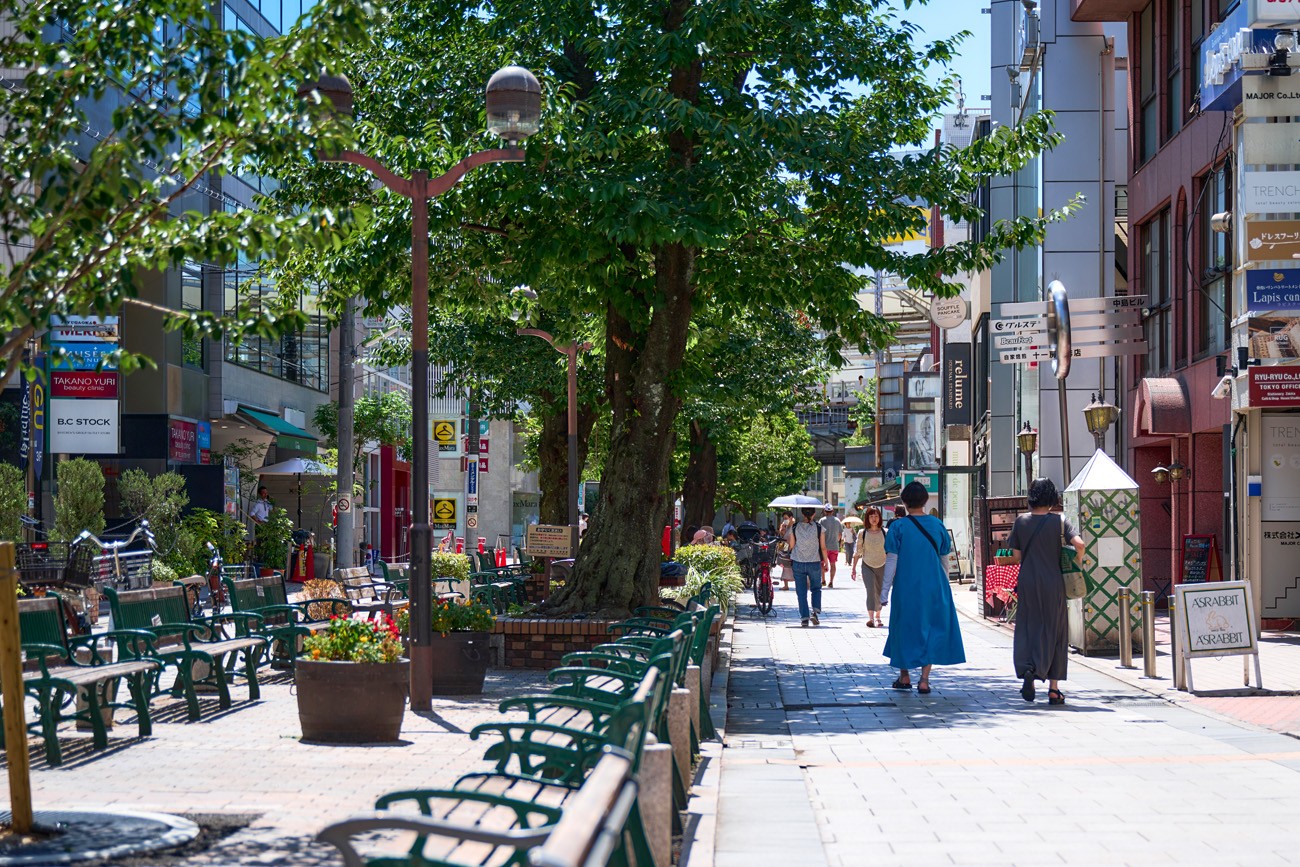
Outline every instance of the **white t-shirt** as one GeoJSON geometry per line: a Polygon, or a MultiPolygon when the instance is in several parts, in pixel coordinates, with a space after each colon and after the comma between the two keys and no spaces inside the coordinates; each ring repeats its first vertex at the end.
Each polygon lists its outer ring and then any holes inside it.
{"type": "Polygon", "coordinates": [[[250,510],[250,517],[259,522],[264,524],[269,519],[272,509],[272,505],[268,499],[259,499],[255,501],[250,510]]]}

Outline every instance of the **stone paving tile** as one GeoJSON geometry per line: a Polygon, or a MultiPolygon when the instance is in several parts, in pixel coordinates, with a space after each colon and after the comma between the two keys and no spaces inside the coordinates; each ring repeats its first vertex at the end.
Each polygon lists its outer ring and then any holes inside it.
{"type": "Polygon", "coordinates": [[[313,843],[315,833],[332,822],[371,808],[376,797],[398,789],[447,786],[463,773],[487,767],[481,758],[492,740],[471,741],[467,733],[477,724],[505,717],[496,710],[500,699],[545,688],[544,673],[492,670],[481,697],[435,698],[431,714],[407,713],[398,745],[330,746],[301,743],[291,679],[285,675],[271,676],[258,703],[245,703],[246,690],[237,685],[232,691],[236,702],[230,711],[208,715],[190,724],[170,699],[161,700],[153,737],[138,740],[128,714],[120,712],[107,751],[88,750],[88,737],[65,727],[63,740],[72,758],[59,768],[49,768],[39,747],[33,746],[33,796],[35,809],[117,807],[187,814],[206,813],[252,815],[252,822],[211,849],[179,860],[163,854],[155,860],[134,860],[132,864],[160,864],[188,867],[246,864],[341,865],[336,850],[313,843]]]}
{"type": "Polygon", "coordinates": [[[737,618],[726,747],[723,751],[717,864],[737,863],[730,842],[745,840],[743,852],[759,851],[748,835],[778,836],[762,829],[776,818],[727,808],[743,791],[746,804],[766,803],[766,774],[780,775],[780,798],[794,797],[788,772],[792,764],[801,772],[822,851],[803,850],[795,863],[866,864],[1039,864],[1284,863],[1300,858],[1294,844],[1293,817],[1300,808],[1300,742],[1199,712],[1185,700],[1176,705],[1096,668],[1072,661],[1065,708],[1021,701],[1011,672],[1009,632],[962,619],[968,664],[935,670],[930,697],[888,689],[895,675],[881,655],[887,632],[863,627],[861,592],[825,590],[823,628],[798,628],[793,593],[778,593],[776,614],[766,621],[742,610],[737,618]],[[789,737],[767,747],[755,739],[758,733],[789,737]],[[773,707],[774,690],[786,707],[773,707]]]}

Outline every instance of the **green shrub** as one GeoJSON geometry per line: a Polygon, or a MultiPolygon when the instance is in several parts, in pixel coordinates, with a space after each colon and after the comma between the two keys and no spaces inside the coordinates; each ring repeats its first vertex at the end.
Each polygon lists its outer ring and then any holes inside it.
{"type": "Polygon", "coordinates": [[[162,559],[155,559],[152,568],[152,578],[155,583],[171,583],[176,581],[180,577],[178,572],[175,570],[162,559]]]}
{"type": "Polygon", "coordinates": [[[152,477],[141,469],[128,469],[121,474],[117,484],[124,516],[148,521],[158,550],[165,556],[169,554],[176,548],[181,526],[181,515],[189,501],[184,477],[177,473],[168,472],[152,477]]]}
{"type": "Polygon", "coordinates": [[[468,555],[442,552],[435,552],[430,556],[431,576],[435,578],[452,578],[463,581],[468,580],[470,573],[469,559],[468,555]]]}
{"type": "Polygon", "coordinates": [[[26,513],[27,495],[24,475],[18,467],[8,464],[0,464],[0,540],[17,541],[22,539],[22,527],[20,517],[26,513]]]}
{"type": "Polygon", "coordinates": [[[677,550],[674,560],[690,568],[685,584],[679,588],[670,588],[671,597],[684,600],[698,593],[706,582],[712,583],[714,594],[725,616],[731,609],[735,596],[743,590],[743,580],[733,549],[715,545],[687,545],[677,550]]]}
{"type": "Polygon", "coordinates": [[[93,461],[82,458],[73,458],[58,462],[56,466],[57,493],[54,499],[55,513],[55,522],[50,538],[57,541],[72,541],[83,531],[87,530],[96,535],[102,533],[106,525],[104,514],[104,492],[105,480],[100,466],[93,461]]]}
{"type": "Polygon", "coordinates": [[[271,513],[266,523],[254,526],[254,536],[253,561],[274,569],[284,569],[288,548],[294,528],[293,523],[289,518],[286,510],[281,508],[272,508],[271,513]]]}
{"type": "Polygon", "coordinates": [[[220,552],[226,565],[244,563],[247,548],[244,524],[233,516],[205,509],[194,509],[181,523],[174,553],[167,557],[168,564],[183,574],[206,574],[211,555],[205,544],[211,542],[220,552]]]}

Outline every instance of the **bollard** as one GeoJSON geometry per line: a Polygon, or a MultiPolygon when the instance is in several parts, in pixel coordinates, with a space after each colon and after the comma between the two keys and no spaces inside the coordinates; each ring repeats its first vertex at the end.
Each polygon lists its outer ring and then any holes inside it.
{"type": "Polygon", "coordinates": [[[1181,656],[1178,645],[1177,626],[1177,606],[1175,594],[1171,593],[1167,598],[1170,629],[1170,649],[1172,660],[1173,683],[1175,688],[1181,690],[1185,689],[1185,678],[1181,656]]]}
{"type": "Polygon", "coordinates": [[[692,777],[691,732],[690,713],[689,709],[690,695],[688,689],[677,687],[672,689],[669,698],[669,724],[668,735],[678,773],[688,794],[692,777]]]}
{"type": "Polygon", "coordinates": [[[671,867],[673,824],[673,758],[671,745],[658,743],[652,735],[648,735],[642,756],[639,775],[640,789],[637,797],[638,807],[654,860],[654,867],[671,867]]]}
{"type": "Polygon", "coordinates": [[[1120,609],[1119,640],[1120,668],[1132,669],[1132,629],[1131,592],[1129,588],[1121,588],[1118,595],[1120,609]]]}
{"type": "Polygon", "coordinates": [[[1144,676],[1153,679],[1157,677],[1155,638],[1154,609],[1154,591],[1142,591],[1141,596],[1142,636],[1144,664],[1144,676]]]}

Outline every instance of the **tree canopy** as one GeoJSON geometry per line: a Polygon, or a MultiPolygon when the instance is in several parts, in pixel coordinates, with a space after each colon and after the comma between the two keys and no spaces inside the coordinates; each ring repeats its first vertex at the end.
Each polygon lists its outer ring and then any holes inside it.
{"type": "MultiPolygon", "coordinates": [[[[528,142],[526,164],[477,170],[432,206],[430,270],[440,306],[499,306],[504,287],[526,283],[538,291],[540,311],[599,317],[604,345],[604,388],[611,424],[600,499],[571,580],[550,603],[551,610],[618,613],[657,596],[660,533],[666,517],[674,430],[690,384],[686,368],[699,316],[726,323],[758,305],[797,308],[833,351],[855,344],[865,349],[887,338],[887,324],[857,303],[865,272],[883,269],[919,289],[955,294],[954,274],[988,268],[1006,249],[1036,243],[1053,215],[995,223],[985,237],[913,254],[888,244],[888,239],[921,227],[916,202],[934,204],[956,220],[979,219],[974,195],[987,178],[1017,170],[1056,140],[1047,114],[1030,117],[961,149],[932,145],[932,124],[948,98],[948,82],[931,80],[951,56],[958,39],[918,45],[915,28],[884,0],[759,0],[705,4],[695,0],[528,3],[517,0],[400,2],[390,23],[342,62],[357,87],[356,135],[366,149],[401,174],[419,168],[436,173],[483,144],[481,87],[496,66],[515,61],[537,72],[547,97],[542,131],[528,142]]],[[[331,260],[385,310],[409,287],[409,208],[395,195],[365,189],[375,215],[331,260]]],[[[308,165],[290,180],[303,201],[331,201],[359,177],[352,169],[308,165]]]]}
{"type": "MultiPolygon", "coordinates": [[[[347,46],[364,41],[374,8],[366,1],[323,0],[300,25],[281,37],[265,38],[245,28],[226,29],[207,0],[42,0],[0,0],[0,67],[18,74],[0,87],[0,111],[5,133],[0,143],[0,317],[0,386],[20,368],[27,343],[46,328],[52,315],[118,315],[122,301],[136,298],[139,273],[196,262],[228,266],[323,243],[346,210],[307,209],[286,213],[242,207],[216,185],[221,176],[254,175],[340,141],[341,128],[316,105],[301,104],[294,91],[347,46]]],[[[247,331],[271,336],[302,326],[301,315],[284,308],[232,323],[218,314],[164,310],[170,324],[192,335],[237,337],[247,331]]],[[[119,365],[126,370],[150,360],[124,353],[119,365]]]]}

